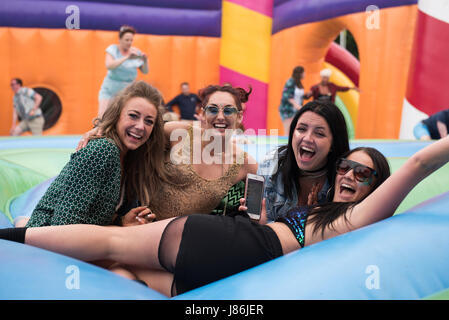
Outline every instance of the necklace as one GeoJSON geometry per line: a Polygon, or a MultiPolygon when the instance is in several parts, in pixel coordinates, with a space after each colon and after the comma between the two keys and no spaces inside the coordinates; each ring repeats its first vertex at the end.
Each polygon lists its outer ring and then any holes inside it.
{"type": "Polygon", "coordinates": [[[327,174],[328,170],[327,170],[326,166],[317,170],[312,171],[300,170],[300,177],[315,178],[321,177],[327,174]]]}

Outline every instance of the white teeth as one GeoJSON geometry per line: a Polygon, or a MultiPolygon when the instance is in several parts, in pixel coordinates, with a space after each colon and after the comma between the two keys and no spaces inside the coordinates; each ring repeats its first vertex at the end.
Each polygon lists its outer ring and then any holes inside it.
{"type": "Polygon", "coordinates": [[[314,151],[315,150],[305,147],[301,147],[303,150],[309,152],[313,153],[314,151]]]}
{"type": "Polygon", "coordinates": [[[354,191],[355,191],[355,189],[349,185],[347,184],[343,184],[340,186],[354,191]]]}
{"type": "Polygon", "coordinates": [[[220,128],[225,128],[228,127],[224,124],[214,124],[215,127],[220,128]]]}
{"type": "Polygon", "coordinates": [[[129,132],[128,131],[129,135],[130,135],[135,138],[137,139],[141,139],[142,137],[142,136],[134,134],[135,133],[129,132]]]}

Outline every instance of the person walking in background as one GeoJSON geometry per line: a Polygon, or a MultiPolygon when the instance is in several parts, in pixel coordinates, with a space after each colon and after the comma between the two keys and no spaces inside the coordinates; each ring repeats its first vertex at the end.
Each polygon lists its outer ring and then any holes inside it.
{"type": "Polygon", "coordinates": [[[432,115],[428,118],[419,122],[414,128],[414,134],[415,138],[419,140],[423,140],[440,139],[445,137],[448,135],[449,119],[449,109],[447,109],[436,113],[432,115]]]}
{"type": "Polygon", "coordinates": [[[307,99],[313,97],[314,100],[328,100],[335,104],[335,96],[338,91],[343,92],[350,90],[354,90],[359,91],[358,87],[347,87],[339,86],[329,81],[332,71],[329,69],[323,69],[320,73],[321,78],[321,82],[311,87],[311,92],[306,93],[303,98],[307,99]]]}
{"type": "Polygon", "coordinates": [[[137,75],[137,69],[139,69],[142,73],[147,74],[149,70],[148,65],[148,59],[146,54],[134,47],[132,45],[136,31],[133,27],[124,25],[119,29],[119,43],[110,45],[106,50],[106,55],[105,62],[107,70],[107,74],[102,84],[99,94],[99,104],[98,117],[101,118],[108,105],[110,99],[136,79],[137,75]]]}
{"type": "Polygon", "coordinates": [[[284,86],[282,94],[281,103],[279,107],[279,110],[283,125],[284,129],[284,135],[288,135],[291,122],[297,110],[301,108],[303,103],[304,89],[301,81],[304,77],[304,69],[302,66],[298,66],[293,69],[292,75],[287,81],[284,86]]]}
{"type": "Polygon", "coordinates": [[[10,135],[14,136],[18,136],[27,131],[31,131],[32,135],[41,135],[42,133],[45,121],[40,106],[42,100],[42,96],[30,88],[24,87],[22,80],[18,78],[15,78],[11,80],[10,86],[14,93],[13,102],[14,109],[13,110],[13,117],[10,135]],[[16,124],[20,117],[20,121],[18,125],[16,124]]]}
{"type": "Polygon", "coordinates": [[[189,83],[183,82],[180,87],[181,87],[181,93],[174,98],[166,104],[166,108],[167,108],[169,112],[173,112],[172,107],[173,105],[177,105],[179,107],[181,115],[180,114],[181,120],[196,120],[195,116],[194,116],[197,112],[198,106],[201,101],[200,101],[199,97],[195,94],[190,92],[190,88],[189,83]]]}

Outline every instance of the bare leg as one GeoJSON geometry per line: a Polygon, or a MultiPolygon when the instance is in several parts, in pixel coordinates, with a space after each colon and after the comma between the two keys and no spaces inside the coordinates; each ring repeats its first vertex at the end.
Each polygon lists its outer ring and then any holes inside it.
{"type": "Polygon", "coordinates": [[[103,99],[99,101],[99,104],[98,117],[101,118],[107,108],[109,103],[109,99],[103,99]]]}
{"type": "Polygon", "coordinates": [[[26,233],[25,243],[34,246],[67,255],[85,261],[108,260],[116,261],[123,264],[145,268],[154,269],[163,269],[159,263],[158,254],[159,245],[162,234],[166,226],[172,219],[167,219],[161,221],[133,227],[105,227],[90,225],[78,225],[56,226],[33,228],[29,228],[26,233]]]}
{"type": "Polygon", "coordinates": [[[171,298],[172,294],[173,274],[166,271],[151,269],[146,269],[134,267],[124,267],[131,271],[138,279],[142,280],[151,288],[171,298]]]}

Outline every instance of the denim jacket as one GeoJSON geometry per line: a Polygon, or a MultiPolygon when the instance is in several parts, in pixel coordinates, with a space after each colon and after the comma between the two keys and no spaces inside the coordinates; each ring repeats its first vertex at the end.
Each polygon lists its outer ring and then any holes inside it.
{"type": "MultiPolygon", "coordinates": [[[[298,193],[294,184],[293,186],[293,198],[289,199],[285,194],[284,187],[282,180],[282,173],[278,174],[276,180],[274,176],[278,169],[278,162],[280,155],[284,154],[287,150],[283,150],[281,154],[278,154],[277,148],[268,153],[262,163],[259,164],[257,173],[265,178],[264,197],[266,200],[267,217],[269,221],[274,221],[278,218],[284,215],[292,208],[296,207],[298,202],[298,193]]],[[[326,201],[326,195],[329,189],[329,183],[327,179],[322,188],[318,194],[318,202],[322,203],[326,201]]]]}

